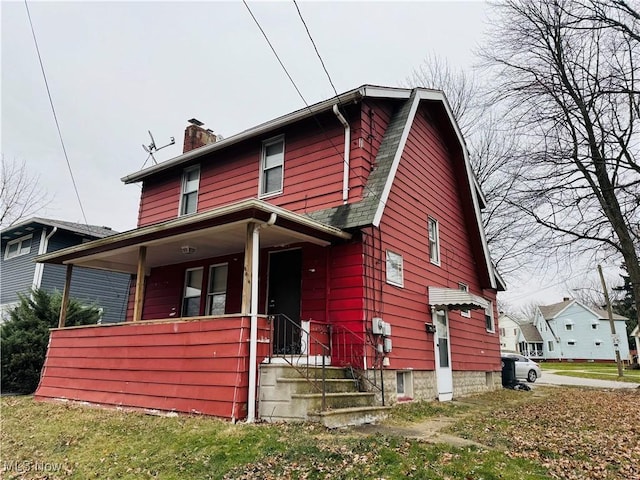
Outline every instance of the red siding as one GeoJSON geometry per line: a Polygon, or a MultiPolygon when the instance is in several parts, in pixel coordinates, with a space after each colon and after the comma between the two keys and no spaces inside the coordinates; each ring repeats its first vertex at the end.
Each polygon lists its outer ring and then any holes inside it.
{"type": "MultiPolygon", "coordinates": [[[[473,228],[467,222],[460,194],[467,186],[459,177],[458,158],[454,158],[445,145],[442,134],[421,111],[424,106],[417,112],[386,206],[380,227],[382,234],[382,248],[371,249],[384,270],[385,250],[389,249],[403,256],[404,268],[404,287],[397,287],[382,281],[383,309],[380,315],[392,324],[393,351],[391,355],[391,368],[434,369],[433,335],[426,333],[424,323],[432,321],[427,295],[428,285],[458,288],[458,281],[467,284],[471,292],[491,299],[495,303],[495,292],[483,291],[471,245],[473,228]],[[441,266],[432,265],[429,260],[427,225],[428,215],[439,221],[441,253],[441,266]]],[[[458,310],[449,313],[452,369],[484,371],[500,369],[498,333],[486,333],[484,311],[474,309],[470,318],[463,318],[458,310]]]]}
{"type": "MultiPolygon", "coordinates": [[[[246,199],[258,197],[261,146],[263,140],[282,134],[285,140],[284,180],[283,193],[265,198],[272,204],[301,213],[342,205],[342,190],[344,155],[344,129],[333,113],[323,114],[267,136],[251,140],[216,153],[200,158],[201,174],[197,210],[201,212],[246,199]]],[[[363,109],[360,105],[352,106],[344,111],[351,124],[349,202],[361,200],[364,188],[391,114],[391,105],[382,101],[366,101],[363,109]]],[[[182,169],[176,169],[161,175],[145,180],[140,204],[138,226],[144,226],[175,218],[178,214],[182,169]]]]}
{"type": "MultiPolygon", "coordinates": [[[[235,419],[245,418],[248,392],[248,351],[249,317],[229,318],[182,322],[143,323],[53,330],[41,381],[35,396],[39,400],[61,398],[94,403],[170,411],[193,412],[235,419]]],[[[266,354],[264,345],[259,345],[258,363],[266,354]]],[[[260,328],[263,333],[267,323],[262,318],[260,328]]]]}

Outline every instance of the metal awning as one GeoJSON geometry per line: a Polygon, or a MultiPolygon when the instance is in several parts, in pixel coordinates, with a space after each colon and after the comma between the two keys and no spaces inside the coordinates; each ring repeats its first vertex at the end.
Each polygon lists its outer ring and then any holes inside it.
{"type": "Polygon", "coordinates": [[[326,246],[336,241],[343,241],[351,238],[350,234],[337,228],[317,222],[306,217],[257,199],[249,199],[205,212],[185,216],[85,243],[36,257],[37,262],[70,265],[136,274],[139,247],[147,247],[146,265],[147,269],[155,267],[205,259],[244,251],[248,224],[269,222],[273,217],[273,224],[262,230],[260,242],[262,248],[305,242],[326,246]]]}
{"type": "Polygon", "coordinates": [[[458,310],[485,309],[489,307],[490,302],[482,297],[458,289],[434,287],[429,287],[428,291],[429,297],[429,305],[435,308],[445,308],[449,310],[458,310]]]}

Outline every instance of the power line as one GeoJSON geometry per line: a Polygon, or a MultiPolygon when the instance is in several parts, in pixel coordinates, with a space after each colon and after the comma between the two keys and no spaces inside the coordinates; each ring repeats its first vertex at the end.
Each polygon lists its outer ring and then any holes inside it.
{"type": "Polygon", "coordinates": [[[339,96],[336,88],[329,73],[321,56],[315,42],[305,21],[302,15],[299,7],[296,0],[292,0],[295,6],[299,16],[304,26],[308,36],[313,46],[317,56],[320,61],[323,68],[331,85],[337,98],[339,96]]]}
{"type": "Polygon", "coordinates": [[[48,83],[39,48],[35,32],[27,2],[27,0],[25,0],[25,6],[37,54],[46,89],[58,134],[68,169],[72,182],[85,224],[88,224],[87,219],[81,200],[70,162],[68,156],[53,101],[48,83]]]}
{"type": "MultiPolygon", "coordinates": [[[[340,152],[329,136],[321,123],[302,94],[300,90],[277,53],[274,46],[270,41],[266,33],[253,13],[245,0],[242,1],[267,42],[273,53],[300,97],[309,111],[325,137],[339,156],[340,152]]],[[[367,184],[367,178],[360,174],[354,173],[355,177],[363,181],[363,188],[367,190],[378,200],[386,206],[386,205],[381,196],[372,190],[367,184]]],[[[339,95],[336,91],[336,97],[339,103],[339,95]]],[[[343,159],[343,163],[347,162],[343,159]]]]}
{"type": "Polygon", "coordinates": [[[297,92],[300,97],[309,109],[309,105],[304,97],[282,61],[276,51],[262,27],[245,0],[243,0],[243,3],[261,32],[276,58],[284,71],[297,92]]]}

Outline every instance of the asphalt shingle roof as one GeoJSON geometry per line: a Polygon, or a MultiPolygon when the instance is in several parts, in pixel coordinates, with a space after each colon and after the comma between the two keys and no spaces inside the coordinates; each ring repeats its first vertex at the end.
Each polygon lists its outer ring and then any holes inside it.
{"type": "Polygon", "coordinates": [[[529,323],[524,323],[519,325],[523,336],[526,341],[530,343],[542,343],[543,339],[539,331],[533,324],[529,323]]]}
{"type": "Polygon", "coordinates": [[[22,229],[30,225],[37,224],[51,226],[96,238],[102,238],[116,234],[117,232],[108,227],[92,225],[88,225],[72,222],[36,217],[34,217],[17,224],[7,227],[2,230],[2,233],[8,233],[14,230],[22,229]]]}
{"type": "Polygon", "coordinates": [[[381,199],[384,188],[390,173],[393,162],[399,147],[402,134],[407,123],[413,101],[416,94],[415,90],[410,97],[393,114],[380,146],[376,159],[376,167],[369,175],[364,192],[363,199],[359,202],[351,203],[310,213],[306,215],[319,222],[343,229],[368,225],[372,224],[381,199]]]}
{"type": "MultiPolygon", "coordinates": [[[[547,320],[551,320],[569,305],[575,301],[574,299],[570,299],[565,301],[554,304],[543,306],[538,307],[543,316],[547,320]]],[[[602,309],[591,307],[587,307],[592,311],[598,315],[600,319],[608,319],[608,312],[602,309]]],[[[620,315],[614,313],[613,316],[614,320],[627,320],[627,318],[620,315]]]]}

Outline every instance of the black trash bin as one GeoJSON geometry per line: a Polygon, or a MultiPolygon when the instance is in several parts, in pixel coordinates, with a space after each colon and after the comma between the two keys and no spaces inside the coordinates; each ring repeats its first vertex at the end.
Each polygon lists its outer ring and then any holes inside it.
{"type": "Polygon", "coordinates": [[[503,387],[513,388],[514,385],[518,383],[516,377],[515,365],[516,359],[507,357],[502,357],[502,383],[503,387]]]}

